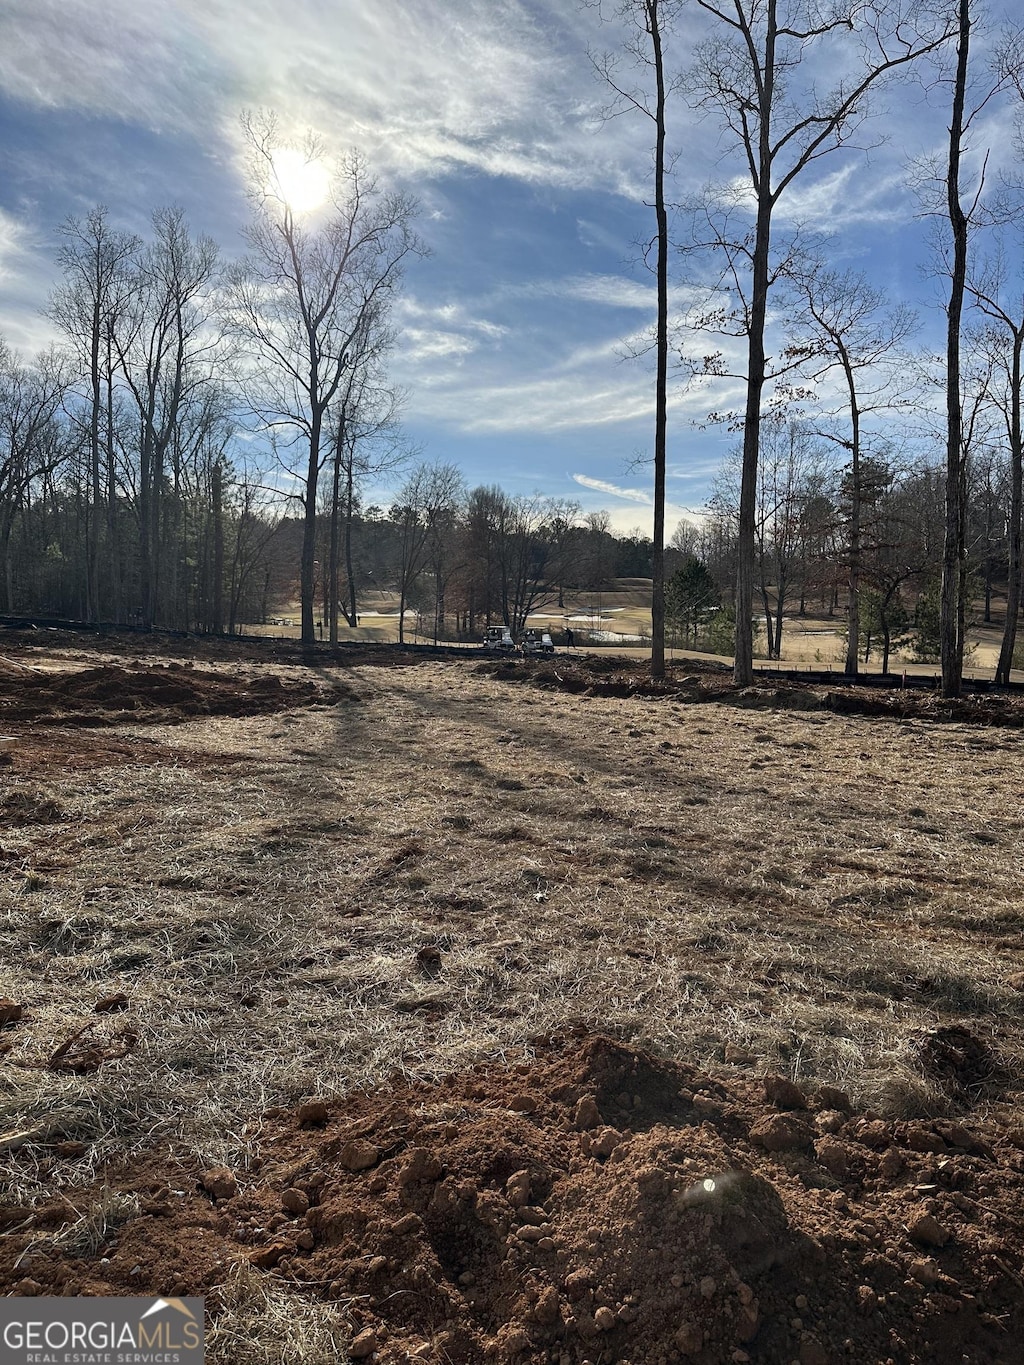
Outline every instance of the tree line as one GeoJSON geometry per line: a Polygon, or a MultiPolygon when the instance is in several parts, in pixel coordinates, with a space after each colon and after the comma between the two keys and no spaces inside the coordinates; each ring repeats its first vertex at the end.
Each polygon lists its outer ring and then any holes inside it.
{"type": "MultiPolygon", "coordinates": [[[[400,639],[410,612],[428,639],[476,638],[484,626],[500,620],[520,632],[532,611],[564,609],[567,596],[610,589],[620,578],[651,579],[656,547],[647,533],[613,534],[607,512],[584,514],[575,502],[509,495],[498,486],[468,488],[456,466],[413,459],[402,450],[391,401],[370,411],[353,403],[343,434],[328,447],[329,479],[318,480],[311,538],[302,490],[286,497],[245,461],[245,446],[233,434],[233,396],[220,369],[222,334],[185,307],[187,282],[201,276],[215,256],[211,244],[192,241],[179,214],[160,211],[149,243],[119,237],[100,210],[64,227],[65,280],[51,301],[80,339],[78,350],[50,351],[31,365],[0,348],[0,511],[6,612],[218,632],[273,619],[302,591],[304,555],[309,554],[309,615],[314,639],[338,639],[339,620],[356,627],[368,593],[390,592],[398,598],[400,639]],[[84,243],[95,266],[105,249],[139,273],[113,294],[123,312],[97,311],[82,284],[84,243]],[[364,505],[364,486],[388,467],[395,478],[395,497],[386,505],[364,505]]],[[[888,666],[893,648],[911,642],[921,658],[937,658],[943,543],[943,474],[937,463],[872,443],[855,480],[844,446],[818,424],[781,419],[765,425],[755,515],[755,581],[766,655],[780,658],[785,617],[795,614],[846,616],[853,526],[862,588],[855,635],[847,631],[848,655],[888,666]]],[[[679,644],[730,654],[735,636],[741,450],[718,475],[706,517],[678,524],[664,552],[667,629],[679,644]]],[[[1000,441],[992,438],[971,463],[966,493],[969,587],[988,620],[1000,614],[1012,625],[1006,570],[1011,550],[1012,468],[1000,441]]]]}
{"type": "Polygon", "coordinates": [[[237,435],[237,401],[223,328],[188,286],[209,271],[217,256],[211,243],[194,240],[178,212],[159,211],[149,242],[120,235],[99,210],[64,225],[61,252],[66,274],[50,305],[75,343],[26,362],[0,343],[0,543],[3,559],[2,609],[9,614],[219,633],[270,620],[298,597],[303,606],[303,638],[338,640],[339,621],[356,626],[368,592],[388,591],[400,600],[399,631],[404,633],[406,610],[417,613],[435,639],[473,635],[492,621],[508,621],[518,633],[531,611],[563,602],[566,590],[609,587],[618,577],[650,578],[653,542],[640,531],[615,536],[606,513],[583,514],[577,504],[538,497],[513,497],[497,486],[469,489],[454,465],[418,460],[402,448],[393,394],[368,404],[346,374],[343,398],[330,412],[331,434],[313,458],[308,428],[299,450],[282,438],[275,483],[237,435]],[[364,504],[367,483],[378,484],[392,475],[395,496],[386,506],[364,504]],[[113,262],[126,271],[108,295],[96,287],[114,279],[113,262]],[[294,467],[302,477],[282,488],[280,475],[294,467]]]}
{"type": "MultiPolygon", "coordinates": [[[[843,537],[848,672],[856,674],[863,605],[890,599],[890,585],[876,570],[878,556],[865,539],[879,462],[895,467],[886,428],[913,405],[922,426],[929,411],[938,418],[930,435],[944,465],[939,624],[943,692],[960,691],[973,577],[973,494],[996,446],[1007,468],[1005,522],[1007,624],[996,678],[1006,681],[1014,651],[1021,587],[1020,295],[1022,188],[1012,177],[989,174],[990,153],[1006,149],[1001,113],[1019,119],[1024,95],[1024,42],[1017,27],[995,31],[994,6],[984,0],[622,0],[613,7],[625,35],[618,47],[591,59],[610,96],[609,116],[631,111],[646,117],[651,131],[652,236],[644,254],[658,281],[653,485],[657,505],[664,497],[667,366],[671,359],[694,383],[733,378],[743,386],[739,410],[709,414],[709,421],[730,422],[742,437],[735,475],[735,678],[751,681],[756,600],[763,595],[765,469],[778,428],[801,416],[846,452],[843,537]],[[914,320],[886,303],[868,275],[834,269],[828,239],[799,225],[798,192],[831,165],[841,168],[894,130],[876,117],[872,99],[909,80],[925,91],[948,132],[943,151],[906,168],[917,193],[918,211],[933,227],[928,264],[940,291],[947,324],[944,352],[927,363],[906,354],[914,320]],[[718,132],[718,177],[694,193],[674,195],[673,159],[665,150],[674,128],[692,128],[695,117],[718,132]],[[671,320],[666,276],[671,261],[699,301],[671,320]],[[917,404],[905,381],[911,373],[918,382],[917,404]]],[[[782,625],[761,601],[770,643],[782,625]]],[[[654,639],[651,668],[663,671],[663,640],[654,639]]],[[[664,522],[655,509],[655,557],[660,555],[664,522]]],[[[663,612],[655,579],[655,636],[663,612]]]]}

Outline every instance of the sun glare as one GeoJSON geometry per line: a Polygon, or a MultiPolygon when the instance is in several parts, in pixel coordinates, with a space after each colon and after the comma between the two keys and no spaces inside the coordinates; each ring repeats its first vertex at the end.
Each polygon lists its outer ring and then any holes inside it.
{"type": "Polygon", "coordinates": [[[327,199],[330,187],[330,176],[325,166],[318,160],[309,160],[299,151],[292,149],[281,149],[274,153],[272,163],[275,193],[279,195],[293,213],[300,214],[309,212],[321,206],[327,199]]]}

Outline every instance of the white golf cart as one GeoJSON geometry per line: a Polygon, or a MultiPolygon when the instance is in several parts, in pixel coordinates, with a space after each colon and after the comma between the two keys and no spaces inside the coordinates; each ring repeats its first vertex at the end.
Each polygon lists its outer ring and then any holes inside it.
{"type": "Polygon", "coordinates": [[[508,625],[486,626],[481,647],[486,651],[514,653],[516,646],[508,625]]]}
{"type": "Polygon", "coordinates": [[[555,648],[550,633],[536,628],[529,628],[524,633],[521,648],[524,655],[545,654],[554,654],[555,648]]]}

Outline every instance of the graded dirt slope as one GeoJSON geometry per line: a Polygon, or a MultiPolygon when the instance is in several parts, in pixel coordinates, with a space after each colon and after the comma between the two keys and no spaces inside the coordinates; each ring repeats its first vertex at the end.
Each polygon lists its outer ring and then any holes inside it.
{"type": "Polygon", "coordinates": [[[842,716],[822,688],[737,693],[711,675],[654,687],[638,673],[564,664],[528,669],[353,655],[350,665],[204,648],[188,669],[122,643],[117,654],[6,641],[0,728],[13,739],[0,779],[4,969],[0,996],[0,1154],[4,1184],[0,1273],[7,1293],[206,1293],[214,1362],[550,1362],[635,1365],[680,1361],[1014,1362],[1022,1332],[1024,979],[1021,828],[1013,799],[1024,743],[1013,711],[928,711],[929,698],[842,716]]]}

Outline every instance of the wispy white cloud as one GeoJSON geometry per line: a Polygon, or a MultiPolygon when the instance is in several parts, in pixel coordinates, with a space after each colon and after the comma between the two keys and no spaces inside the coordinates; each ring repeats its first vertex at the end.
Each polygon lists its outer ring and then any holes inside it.
{"type": "MultiPolygon", "coordinates": [[[[624,488],[606,479],[600,479],[574,472],[570,477],[577,485],[597,497],[583,497],[584,511],[604,510],[608,515],[611,528],[616,535],[627,535],[636,532],[649,536],[653,534],[653,494],[641,489],[624,488]]],[[[692,506],[667,498],[665,506],[666,537],[670,535],[681,520],[699,523],[705,515],[704,508],[692,506]]]]}
{"type": "Polygon", "coordinates": [[[571,476],[574,482],[585,488],[616,498],[646,505],[652,504],[653,498],[649,491],[631,488],[623,488],[605,480],[598,479],[579,473],[573,473],[571,476]]]}
{"type": "Polygon", "coordinates": [[[102,15],[92,0],[10,0],[6,7],[5,39],[0,54],[0,89],[17,100],[51,109],[68,109],[144,122],[152,130],[208,127],[213,100],[225,95],[225,65],[204,48],[189,2],[141,5],[132,0],[104,0],[102,15]]]}
{"type": "Polygon", "coordinates": [[[587,247],[601,247],[608,250],[620,252],[624,249],[624,243],[611,232],[604,224],[581,218],[577,220],[577,231],[580,241],[587,247]]]}
{"type": "MultiPolygon", "coordinates": [[[[489,298],[433,308],[418,297],[401,306],[403,341],[396,356],[396,368],[409,396],[408,414],[465,435],[486,435],[500,432],[549,433],[621,428],[622,440],[635,443],[650,440],[654,409],[653,361],[644,351],[648,337],[644,329],[625,334],[616,327],[622,318],[610,311],[602,318],[596,306],[620,296],[637,307],[648,302],[646,286],[605,276],[575,276],[562,280],[527,281],[502,288],[489,298]],[[527,310],[526,321],[513,322],[510,304],[543,299],[579,300],[595,306],[594,316],[585,313],[569,335],[527,310]]],[[[689,430],[711,411],[729,407],[738,400],[742,387],[736,379],[712,379],[670,387],[669,410],[689,430]]],[[[734,363],[742,361],[737,342],[734,363]]]]}
{"type": "Polygon", "coordinates": [[[48,251],[35,232],[19,217],[0,208],[0,287],[4,300],[3,336],[25,356],[44,349],[58,338],[54,326],[40,311],[40,305],[45,299],[50,279],[48,251]]]}
{"type": "Polygon", "coordinates": [[[482,349],[495,349],[510,330],[507,326],[471,310],[465,304],[449,301],[428,304],[416,295],[398,299],[394,316],[400,330],[400,366],[410,379],[414,374],[416,385],[433,385],[440,380],[450,382],[452,378],[451,366],[459,364],[482,349]]]}
{"type": "Polygon", "coordinates": [[[588,383],[565,377],[550,379],[536,376],[505,381],[477,375],[466,386],[439,383],[415,392],[410,401],[410,415],[429,419],[463,433],[480,435],[508,432],[557,433],[603,426],[628,425],[645,420],[653,409],[653,400],[647,389],[624,380],[616,385],[595,374],[588,383]]]}
{"type": "Polygon", "coordinates": [[[850,161],[823,176],[795,181],[779,202],[779,218],[811,230],[829,232],[861,224],[893,224],[905,221],[908,211],[906,176],[902,169],[891,169],[871,177],[865,177],[863,164],[850,161]]]}
{"type": "Polygon", "coordinates": [[[488,306],[486,301],[475,301],[471,309],[469,302],[442,298],[436,301],[428,300],[414,293],[408,293],[395,300],[394,313],[399,325],[408,327],[428,323],[469,331],[487,338],[498,339],[509,331],[507,326],[483,315],[483,310],[488,306]]]}
{"type": "Polygon", "coordinates": [[[420,363],[425,361],[442,360],[448,361],[461,359],[477,350],[473,340],[454,332],[410,327],[404,331],[403,338],[407,362],[420,363]]]}
{"type": "Polygon", "coordinates": [[[94,0],[7,0],[4,49],[0,53],[0,89],[20,101],[52,109],[69,109],[207,137],[212,128],[242,151],[237,119],[241,107],[278,109],[286,134],[313,128],[339,151],[358,144],[384,172],[416,178],[464,168],[542,185],[606,187],[635,196],[643,191],[645,131],[642,120],[620,120],[603,127],[595,116],[601,93],[585,58],[586,45],[600,30],[596,16],[585,10],[518,0],[380,0],[371,7],[358,0],[335,0],[327,7],[314,0],[172,0],[140,6],[135,0],[105,0],[101,18],[94,0]]]}
{"type": "Polygon", "coordinates": [[[631,279],[624,275],[573,275],[525,282],[506,292],[513,292],[520,297],[540,297],[559,298],[612,308],[637,310],[654,313],[657,297],[655,287],[631,279]]]}
{"type": "MultiPolygon", "coordinates": [[[[859,226],[900,224],[914,211],[905,164],[893,164],[888,156],[871,172],[862,160],[849,160],[822,174],[807,174],[793,181],[778,201],[775,217],[777,224],[797,225],[808,231],[826,233],[859,226]]],[[[748,177],[738,175],[727,183],[727,195],[729,203],[753,213],[757,204],[748,177]]]]}
{"type": "Polygon", "coordinates": [[[0,280],[7,280],[16,272],[23,259],[25,231],[24,225],[14,216],[0,209],[0,280]]]}

